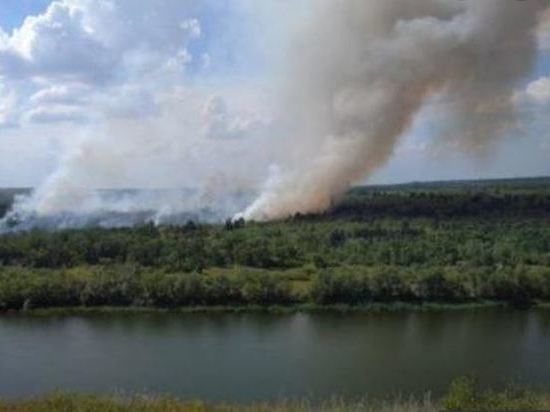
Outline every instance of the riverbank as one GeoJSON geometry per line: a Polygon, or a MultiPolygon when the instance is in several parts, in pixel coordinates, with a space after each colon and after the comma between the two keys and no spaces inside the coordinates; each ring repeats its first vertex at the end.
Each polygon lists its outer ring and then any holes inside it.
{"type": "Polygon", "coordinates": [[[23,311],[62,308],[78,308],[83,310],[107,307],[135,310],[236,311],[304,311],[323,310],[358,311],[433,310],[508,306],[524,309],[550,300],[550,270],[537,267],[519,267],[508,269],[489,267],[468,268],[443,266],[437,267],[394,267],[388,266],[372,267],[349,265],[319,270],[308,268],[281,271],[242,267],[204,269],[201,273],[169,272],[127,264],[87,266],[61,269],[42,269],[8,266],[0,267],[0,312],[23,311]]]}
{"type": "Polygon", "coordinates": [[[56,412],[60,411],[89,412],[107,411],[112,412],[239,412],[344,412],[429,412],[458,410],[465,411],[500,411],[505,410],[538,411],[550,408],[550,392],[536,391],[511,387],[502,391],[479,390],[471,378],[459,378],[452,383],[448,391],[442,398],[434,400],[428,392],[421,398],[403,396],[388,400],[370,400],[366,398],[356,401],[349,401],[337,399],[321,402],[314,402],[307,400],[295,401],[287,400],[247,404],[211,403],[200,401],[188,401],[166,396],[135,395],[131,396],[116,395],[108,396],[57,393],[41,397],[12,401],[0,401],[0,412],[56,412]]]}
{"type": "MultiPolygon", "coordinates": [[[[11,310],[0,313],[0,316],[18,315],[39,316],[64,316],[125,314],[129,315],[150,314],[203,314],[213,314],[217,313],[224,314],[257,313],[278,314],[315,313],[364,313],[435,312],[470,311],[503,310],[524,310],[515,308],[506,302],[490,301],[461,304],[427,303],[415,304],[404,302],[399,302],[383,304],[357,305],[331,305],[297,304],[290,306],[203,306],[168,308],[161,308],[130,306],[124,307],[107,306],[89,307],[76,306],[70,307],[38,308],[23,310],[11,310]]],[[[539,309],[550,310],[550,302],[535,302],[527,309],[539,309]]]]}

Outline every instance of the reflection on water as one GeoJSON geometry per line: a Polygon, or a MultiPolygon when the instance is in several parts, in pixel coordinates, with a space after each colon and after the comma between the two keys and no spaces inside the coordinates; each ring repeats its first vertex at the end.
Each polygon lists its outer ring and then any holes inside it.
{"type": "Polygon", "coordinates": [[[455,376],[475,374],[483,385],[499,386],[512,380],[550,387],[550,311],[543,310],[524,312],[489,310],[476,312],[345,314],[330,313],[281,315],[259,314],[125,314],[37,317],[16,315],[0,317],[0,396],[16,397],[59,389],[90,392],[111,392],[115,391],[169,393],[186,397],[216,400],[245,401],[285,397],[374,396],[431,391],[439,394],[455,376]]]}

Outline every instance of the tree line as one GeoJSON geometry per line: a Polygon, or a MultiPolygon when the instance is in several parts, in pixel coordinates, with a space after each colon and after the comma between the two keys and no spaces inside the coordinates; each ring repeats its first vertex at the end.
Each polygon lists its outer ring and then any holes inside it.
{"type": "Polygon", "coordinates": [[[156,306],[282,304],[306,303],[317,304],[363,304],[398,301],[412,302],[502,300],[519,305],[536,299],[549,300],[548,290],[550,261],[550,194],[546,189],[528,190],[519,185],[505,190],[492,188],[479,192],[454,187],[437,190],[355,188],[330,210],[322,214],[293,216],[282,221],[261,223],[229,220],[223,224],[203,224],[191,221],[179,226],[157,226],[150,224],[129,228],[104,229],[95,227],[54,231],[36,230],[0,235],[0,304],[5,309],[27,306],[92,305],[135,305],[156,306]]]}
{"type": "Polygon", "coordinates": [[[520,308],[528,307],[536,301],[550,301],[550,269],[521,267],[495,271],[490,267],[460,270],[453,268],[425,268],[417,269],[398,267],[375,268],[355,267],[327,269],[291,276],[284,272],[269,271],[251,272],[245,268],[235,268],[229,273],[220,274],[180,273],[164,273],[130,265],[107,267],[101,266],[66,270],[7,268],[0,269],[0,311],[60,307],[128,306],[158,308],[172,308],[202,306],[290,306],[300,304],[319,306],[341,305],[362,306],[377,304],[408,303],[414,305],[427,303],[460,304],[489,301],[504,302],[520,308]],[[296,277],[300,277],[303,287],[296,287],[296,277]]]}

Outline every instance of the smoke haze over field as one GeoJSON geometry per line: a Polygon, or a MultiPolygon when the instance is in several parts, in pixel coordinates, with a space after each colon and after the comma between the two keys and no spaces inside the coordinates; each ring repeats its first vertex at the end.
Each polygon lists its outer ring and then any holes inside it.
{"type": "Polygon", "coordinates": [[[7,219],[28,228],[34,224],[51,227],[99,224],[110,226],[133,224],[140,221],[175,222],[192,217],[215,220],[234,215],[257,220],[281,218],[297,212],[323,211],[351,185],[370,176],[388,162],[422,110],[430,107],[438,128],[432,139],[484,160],[494,153],[497,141],[518,129],[521,121],[517,103],[546,105],[549,83],[543,77],[522,89],[536,62],[539,50],[544,49],[550,7],[546,0],[470,0],[314,0],[286,1],[182,2],[175,0],[140,4],[127,0],[56,0],[40,16],[29,18],[11,34],[0,31],[0,107],[0,128],[39,127],[40,133],[50,132],[59,146],[55,168],[30,196],[20,198],[7,219]],[[131,187],[148,189],[143,191],[109,192],[97,190],[131,187]]]}

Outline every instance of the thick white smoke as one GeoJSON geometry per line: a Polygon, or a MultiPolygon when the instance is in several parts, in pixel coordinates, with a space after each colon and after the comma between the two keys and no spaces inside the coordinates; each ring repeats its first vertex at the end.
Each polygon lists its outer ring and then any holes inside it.
{"type": "Polygon", "coordinates": [[[353,183],[372,173],[390,158],[398,140],[409,127],[416,113],[432,98],[438,97],[444,105],[441,122],[445,124],[445,134],[461,142],[462,147],[471,150],[485,150],[514,120],[513,94],[516,86],[529,71],[536,55],[536,29],[540,17],[549,4],[546,0],[515,1],[511,0],[416,0],[333,0],[319,2],[314,15],[298,35],[287,77],[288,81],[284,104],[288,114],[291,133],[284,140],[284,156],[260,196],[244,212],[244,218],[257,220],[279,218],[298,212],[312,212],[324,210],[353,183]]]}
{"type": "Polygon", "coordinates": [[[260,113],[232,112],[227,108],[225,100],[218,95],[204,95],[203,91],[180,90],[164,97],[163,102],[157,102],[160,111],[158,115],[143,119],[125,118],[112,119],[102,126],[85,128],[81,136],[73,136],[75,141],[68,147],[55,172],[29,196],[20,196],[5,221],[19,230],[34,226],[53,228],[91,225],[114,226],[125,226],[151,221],[158,223],[181,223],[191,219],[220,221],[240,210],[250,201],[264,176],[261,165],[269,162],[269,154],[261,150],[266,138],[263,134],[269,120],[260,113]],[[248,150],[252,150],[259,163],[256,167],[248,161],[248,150]]]}

